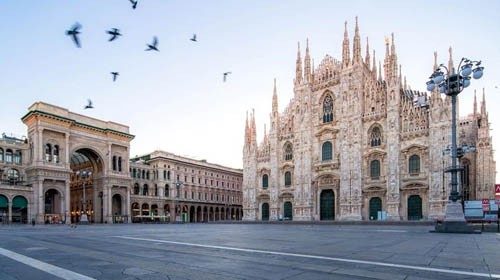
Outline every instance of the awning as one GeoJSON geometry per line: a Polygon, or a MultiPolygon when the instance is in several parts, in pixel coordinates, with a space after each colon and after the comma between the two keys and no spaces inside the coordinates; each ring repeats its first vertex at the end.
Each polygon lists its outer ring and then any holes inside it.
{"type": "Polygon", "coordinates": [[[7,207],[8,207],[8,201],[6,197],[2,195],[0,195],[0,208],[7,207]]]}
{"type": "Polygon", "coordinates": [[[25,198],[21,196],[16,196],[13,200],[13,208],[26,208],[27,206],[27,202],[26,198],[25,198]]]}

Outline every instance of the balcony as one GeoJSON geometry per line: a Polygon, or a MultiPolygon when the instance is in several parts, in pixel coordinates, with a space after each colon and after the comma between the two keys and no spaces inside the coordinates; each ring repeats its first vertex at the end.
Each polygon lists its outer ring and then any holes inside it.
{"type": "Polygon", "coordinates": [[[339,169],[340,167],[340,162],[339,162],[335,160],[330,160],[326,161],[322,161],[314,164],[314,168],[315,172],[330,171],[334,169],[339,169]]]}
{"type": "Polygon", "coordinates": [[[409,182],[416,181],[414,182],[420,181],[424,181],[424,183],[427,182],[428,177],[427,172],[422,172],[422,171],[418,173],[403,173],[401,174],[401,178],[403,182],[409,182]]]}

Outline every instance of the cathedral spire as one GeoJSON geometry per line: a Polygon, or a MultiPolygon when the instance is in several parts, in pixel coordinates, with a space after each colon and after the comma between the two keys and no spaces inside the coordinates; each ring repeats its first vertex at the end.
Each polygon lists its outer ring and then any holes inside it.
{"type": "Polygon", "coordinates": [[[397,75],[397,71],[398,67],[396,50],[394,40],[394,33],[391,33],[392,40],[391,47],[391,55],[392,69],[393,79],[396,80],[397,75]]]}
{"type": "Polygon", "coordinates": [[[277,93],[276,82],[276,78],[274,78],[274,86],[273,91],[272,106],[272,110],[273,114],[278,112],[278,100],[277,93]]]}
{"type": "Polygon", "coordinates": [[[409,89],[407,87],[407,83],[406,76],[404,76],[404,80],[403,89],[405,90],[409,89]]]}
{"type": "Polygon", "coordinates": [[[264,124],[264,141],[267,142],[267,138],[268,138],[267,134],[267,130],[265,122],[264,124]]]}
{"type": "Polygon", "coordinates": [[[252,115],[250,129],[251,127],[251,136],[250,134],[251,140],[251,144],[255,144],[256,146],[256,132],[255,115],[255,110],[256,109],[252,108],[252,115]]]}
{"type": "Polygon", "coordinates": [[[374,79],[377,79],[377,68],[375,54],[375,50],[373,50],[373,61],[372,70],[374,79]]]}
{"type": "Polygon", "coordinates": [[[379,61],[379,67],[378,80],[381,81],[382,81],[382,70],[381,61],[379,61]]]}
{"type": "Polygon", "coordinates": [[[361,62],[361,47],[359,31],[358,22],[358,18],[356,15],[355,22],[355,33],[353,41],[353,59],[352,63],[353,65],[361,62]]]}
{"type": "Polygon", "coordinates": [[[486,107],[485,92],[485,88],[483,88],[482,100],[481,105],[481,115],[486,115],[486,107]]]}
{"type": "Polygon", "coordinates": [[[308,37],[306,40],[306,51],[304,61],[304,79],[306,83],[312,82],[311,81],[311,61],[309,51],[308,37]]]}
{"type": "Polygon", "coordinates": [[[300,50],[300,42],[298,42],[297,58],[296,63],[296,76],[295,83],[297,84],[301,84],[302,82],[302,64],[300,50]]]}
{"type": "Polygon", "coordinates": [[[345,27],[343,43],[342,62],[342,68],[348,67],[350,62],[350,54],[349,39],[347,29],[347,21],[345,21],[345,27]]]}
{"type": "Polygon", "coordinates": [[[477,115],[477,103],[476,90],[474,90],[474,97],[473,110],[473,114],[476,115],[477,115]]]}
{"type": "Polygon", "coordinates": [[[366,49],[365,64],[366,64],[368,69],[370,69],[370,59],[369,44],[369,40],[367,36],[366,40],[367,38],[366,43],[367,41],[366,45],[366,49]]]}
{"type": "Polygon", "coordinates": [[[245,128],[245,145],[248,145],[250,142],[249,136],[250,136],[249,130],[248,115],[248,111],[246,111],[246,115],[245,128]]]}
{"type": "Polygon", "coordinates": [[[450,45],[449,50],[449,58],[448,67],[449,71],[453,72],[454,71],[453,68],[454,68],[452,56],[452,48],[450,45]]]}
{"type": "Polygon", "coordinates": [[[386,47],[386,51],[384,61],[384,77],[387,82],[389,82],[391,75],[391,58],[389,46],[389,40],[386,36],[385,41],[386,47]]]}
{"type": "Polygon", "coordinates": [[[398,77],[400,85],[402,84],[402,68],[400,63],[399,68],[399,77],[398,77]]]}

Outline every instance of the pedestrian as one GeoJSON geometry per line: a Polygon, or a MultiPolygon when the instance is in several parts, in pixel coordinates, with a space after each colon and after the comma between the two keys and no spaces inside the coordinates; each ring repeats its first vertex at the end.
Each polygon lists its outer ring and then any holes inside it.
{"type": "Polygon", "coordinates": [[[32,218],[31,223],[34,228],[35,225],[35,220],[36,219],[32,218]]]}

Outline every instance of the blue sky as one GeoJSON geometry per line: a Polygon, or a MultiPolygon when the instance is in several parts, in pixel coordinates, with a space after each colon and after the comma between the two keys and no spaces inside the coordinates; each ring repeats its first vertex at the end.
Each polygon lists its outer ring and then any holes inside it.
{"type": "MultiPolygon", "coordinates": [[[[127,0],[85,1],[31,1],[1,0],[0,5],[0,92],[2,102],[0,131],[23,136],[27,131],[20,120],[29,105],[39,100],[59,105],[76,112],[129,125],[131,133],[136,136],[131,145],[131,156],[160,149],[234,167],[241,167],[245,112],[255,107],[259,140],[271,109],[273,77],[277,79],[280,111],[292,96],[297,40],[304,46],[308,37],[312,54],[317,66],[326,53],[340,60],[344,23],[347,19],[351,43],[354,30],[354,18],[358,15],[363,47],[368,36],[378,62],[384,52],[384,39],[394,32],[398,57],[409,84],[413,89],[423,90],[433,65],[433,52],[438,51],[438,62],[448,63],[448,46],[453,46],[455,64],[463,56],[484,61],[485,73],[483,79],[476,81],[460,95],[460,115],[472,112],[473,90],[485,88],[495,149],[500,146],[500,115],[494,107],[500,103],[500,68],[500,21],[496,13],[500,8],[499,1],[453,1],[453,5],[429,1],[178,1],[142,0],[134,11],[127,0]],[[78,50],[64,33],[76,20],[82,24],[82,48],[78,50]],[[109,44],[105,30],[117,27],[125,35],[109,44]],[[160,53],[143,51],[154,35],[159,37],[160,53]],[[82,110],[87,98],[92,98],[96,108],[90,111],[82,110]],[[111,81],[111,71],[119,71],[120,75],[116,84],[111,81]],[[222,74],[225,70],[232,72],[227,83],[222,83],[222,74]],[[200,42],[194,43],[188,39],[196,32],[200,42]]],[[[496,160],[500,163],[500,153],[496,153],[496,160]]]]}

